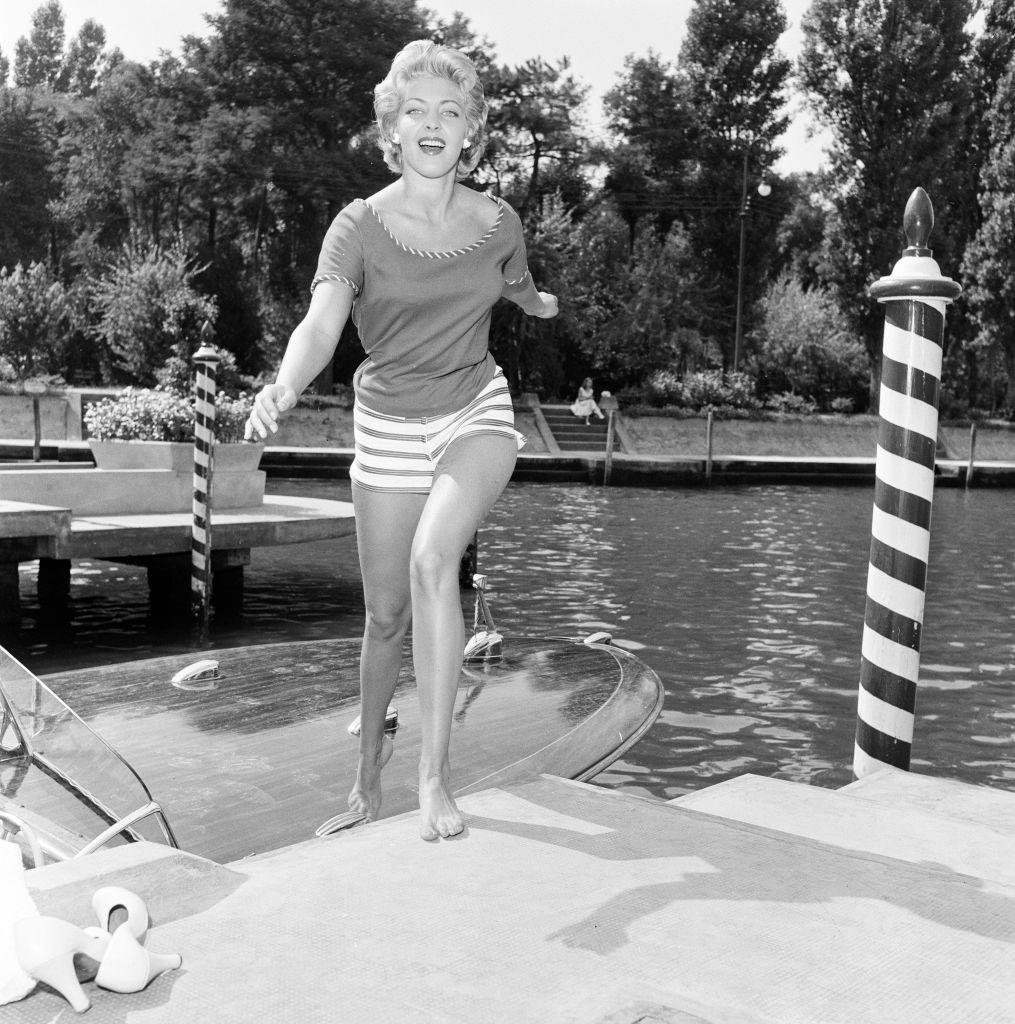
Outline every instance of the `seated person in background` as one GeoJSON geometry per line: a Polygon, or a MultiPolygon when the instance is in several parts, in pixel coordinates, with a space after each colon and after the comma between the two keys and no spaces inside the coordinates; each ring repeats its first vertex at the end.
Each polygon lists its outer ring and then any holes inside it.
{"type": "Polygon", "coordinates": [[[589,425],[589,417],[594,414],[600,419],[605,418],[594,398],[593,383],[591,377],[586,377],[579,389],[577,400],[569,407],[573,414],[579,417],[583,417],[586,425],[589,425]]]}

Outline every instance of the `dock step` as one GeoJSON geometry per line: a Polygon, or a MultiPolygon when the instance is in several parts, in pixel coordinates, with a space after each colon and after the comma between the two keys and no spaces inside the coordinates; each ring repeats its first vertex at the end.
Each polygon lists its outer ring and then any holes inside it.
{"type": "Polygon", "coordinates": [[[857,798],[893,806],[900,804],[963,821],[984,824],[1003,834],[1015,837],[1015,792],[986,786],[974,785],[956,780],[931,777],[887,766],[842,788],[838,792],[857,798]]]}
{"type": "MultiPolygon", "coordinates": [[[[872,854],[1015,886],[1015,859],[1011,858],[1012,845],[993,819],[986,821],[963,819],[914,806],[906,799],[878,801],[852,795],[846,790],[829,790],[800,783],[747,774],[668,802],[671,806],[771,829],[838,848],[872,854]]],[[[1011,832],[1010,812],[1006,831],[1011,832]]]]}
{"type": "MultiPolygon", "coordinates": [[[[159,904],[158,947],[185,951],[186,972],[154,981],[145,991],[125,997],[93,988],[89,1024],[124,1020],[130,1009],[150,1024],[213,1020],[291,1019],[296,992],[301,1023],[371,1020],[442,1024],[543,1024],[548,1020],[610,1024],[859,1024],[954,1024],[958,1021],[1012,1021],[1015,987],[1010,955],[1015,941],[1015,888],[980,884],[940,867],[937,844],[925,845],[923,863],[897,862],[778,831],[592,786],[543,776],[463,797],[466,832],[450,841],[422,843],[415,811],[325,839],[312,840],[228,865],[243,881],[234,889],[231,874],[195,908],[184,883],[167,877],[160,863],[122,868],[120,879],[105,872],[101,884],[125,884],[145,899],[187,899],[183,912],[159,904]],[[244,965],[263,963],[273,970],[244,970],[244,965]]],[[[13,1024],[55,1019],[66,1008],[57,994],[41,987],[27,1000],[4,1009],[13,1024]]],[[[863,801],[785,781],[794,797],[823,796],[848,807],[863,801]]],[[[111,850],[74,862],[78,871],[99,870],[111,850]]],[[[84,924],[89,888],[77,877],[76,906],[84,924]]]]}

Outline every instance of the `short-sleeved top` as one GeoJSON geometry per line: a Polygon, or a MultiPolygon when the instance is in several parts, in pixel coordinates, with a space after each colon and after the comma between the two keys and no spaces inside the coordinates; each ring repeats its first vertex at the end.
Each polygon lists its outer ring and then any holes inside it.
{"type": "Polygon", "coordinates": [[[494,225],[475,242],[454,251],[426,251],[413,249],[399,242],[368,202],[356,199],[337,215],[325,236],[312,286],[327,280],[345,282],[355,291],[352,313],[366,356],[353,378],[357,398],[365,407],[383,414],[411,417],[443,415],[465,407],[492,380],[497,366],[487,348],[492,308],[500,296],[522,292],[528,285],[527,258],[520,219],[506,202],[490,197],[499,207],[494,225]]]}

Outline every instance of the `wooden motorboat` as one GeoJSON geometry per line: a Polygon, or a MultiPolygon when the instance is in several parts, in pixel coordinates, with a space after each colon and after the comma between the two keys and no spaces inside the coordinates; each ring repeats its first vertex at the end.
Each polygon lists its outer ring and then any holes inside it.
{"type": "MultiPolygon", "coordinates": [[[[19,840],[35,836],[48,859],[74,856],[106,844],[153,838],[222,863],[312,838],[325,820],[337,815],[327,830],[356,823],[342,815],[355,772],[358,741],[348,732],[357,719],[359,640],[337,639],[240,647],[59,673],[39,680],[0,647],[0,685],[4,691],[0,737],[0,827],[17,834],[17,821],[28,825],[19,840]]],[[[617,759],[652,725],[662,706],[662,685],[652,669],[599,634],[583,639],[512,637],[479,630],[467,653],[453,717],[452,754],[456,793],[472,792],[543,773],[586,782],[617,759]]],[[[389,714],[396,752],[384,770],[384,817],[416,808],[420,729],[411,658],[406,658],[389,714]]]]}

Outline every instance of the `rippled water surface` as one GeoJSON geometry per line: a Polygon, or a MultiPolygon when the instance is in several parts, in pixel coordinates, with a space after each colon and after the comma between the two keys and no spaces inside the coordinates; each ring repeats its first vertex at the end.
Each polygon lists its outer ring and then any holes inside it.
{"type": "MultiPolygon", "coordinates": [[[[871,488],[762,487],[704,490],[603,489],[577,485],[512,484],[480,534],[480,569],[490,576],[489,596],[498,625],[506,634],[584,633],[603,628],[658,671],[666,687],[666,705],[655,727],[619,764],[596,780],[603,785],[670,798],[748,771],[835,787],[850,781],[872,497],[871,488]]],[[[914,770],[1015,789],[1015,537],[1011,492],[940,490],[936,495],[913,761],[914,770]]],[[[27,619],[9,647],[39,673],[194,649],[190,627],[158,620],[149,614],[144,570],[99,563],[74,563],[70,617],[62,622],[42,622],[35,600],[34,570],[25,569],[21,584],[27,619]]],[[[359,635],[363,608],[353,539],[253,551],[242,617],[213,622],[212,646],[359,635]]],[[[272,481],[269,491],[348,498],[348,482],[272,481]]]]}

